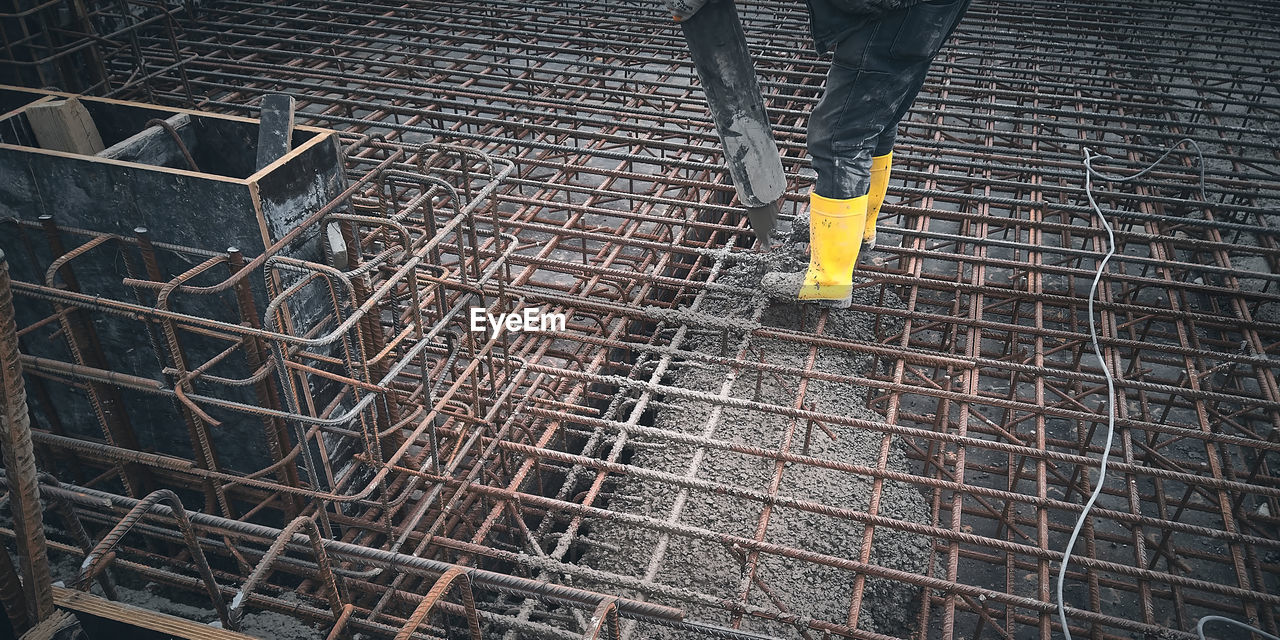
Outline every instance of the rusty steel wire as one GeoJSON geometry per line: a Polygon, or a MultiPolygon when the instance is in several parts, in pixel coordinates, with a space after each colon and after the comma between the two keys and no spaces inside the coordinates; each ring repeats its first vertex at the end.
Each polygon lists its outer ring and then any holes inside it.
{"type": "MultiPolygon", "coordinates": [[[[1116,252],[1097,288],[1098,347],[1115,382],[1116,437],[1107,476],[1065,574],[1065,617],[1075,638],[1194,637],[1202,616],[1223,615],[1274,634],[1280,629],[1280,394],[1274,362],[1280,340],[1280,233],[1275,225],[1280,179],[1277,12],[1267,3],[976,2],[937,61],[900,133],[876,251],[864,261],[850,315],[812,311],[779,325],[777,308],[734,275],[753,253],[683,41],[657,3],[230,0],[189,3],[53,1],[10,15],[0,70],[21,83],[253,117],[266,93],[295,96],[298,122],[341,132],[348,189],[262,253],[168,244],[145,228],[128,235],[60,225],[58,217],[0,220],[33,278],[11,282],[14,300],[42,317],[16,330],[29,394],[40,408],[54,386],[81,391],[89,425],[37,416],[31,438],[63,531],[48,522],[50,550],[79,561],[123,519],[134,526],[109,563],[112,575],[154,581],[243,611],[278,610],[336,637],[654,637],[1059,638],[1054,581],[1069,535],[1098,479],[1106,427],[1107,375],[1092,361],[1087,294],[1107,237],[1085,194],[1081,147],[1107,155],[1116,176],[1144,168],[1179,138],[1198,142],[1204,164],[1178,154],[1137,180],[1094,187],[1096,202],[1114,226],[1116,252]],[[567,317],[563,332],[471,332],[469,308],[499,313],[534,307],[567,317]],[[130,415],[142,401],[176,406],[173,449],[142,448],[130,415]],[[120,371],[95,346],[107,325],[156,357],[156,372],[120,371]],[[319,237],[332,224],[352,250],[347,266],[284,251],[295,240],[319,237]],[[220,433],[247,426],[261,435],[265,463],[237,468],[220,433]],[[111,291],[84,290],[76,277],[118,260],[126,267],[111,291]],[[849,532],[840,548],[786,530],[805,522],[849,532]],[[165,554],[188,543],[172,525],[181,505],[201,554],[165,554]],[[303,327],[289,320],[306,300],[324,300],[321,318],[303,327]],[[855,501],[806,486],[815,477],[834,487],[865,487],[855,501]],[[688,581],[690,555],[724,575],[688,581]],[[891,560],[893,549],[916,544],[923,555],[912,565],[891,560]],[[870,455],[840,458],[831,444],[857,441],[870,455]],[[139,502],[155,489],[177,492],[166,508],[139,502]],[[215,301],[227,314],[190,314],[195,301],[215,301]],[[656,464],[664,451],[689,452],[677,465],[656,464]],[[692,430],[672,427],[674,413],[695,416],[692,430]],[[721,473],[726,460],[758,475],[721,473]],[[746,437],[741,424],[776,425],[746,437]],[[62,19],[60,40],[40,27],[62,19]],[[735,316],[717,305],[746,299],[735,316]]],[[[813,52],[802,2],[739,1],[790,183],[783,217],[799,215],[812,182],[803,135],[829,61],[813,52]]]]}

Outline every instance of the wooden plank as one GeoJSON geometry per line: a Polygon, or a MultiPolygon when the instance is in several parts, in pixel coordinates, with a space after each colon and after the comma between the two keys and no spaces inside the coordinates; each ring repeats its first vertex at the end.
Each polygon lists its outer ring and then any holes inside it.
{"type": "Polygon", "coordinates": [[[24,111],[41,148],[85,155],[93,155],[103,150],[104,146],[98,130],[89,112],[77,98],[73,97],[62,101],[33,104],[24,111]]]}
{"type": "Polygon", "coordinates": [[[284,94],[268,94],[262,99],[259,123],[259,132],[256,159],[256,169],[260,170],[289,153],[294,125],[294,112],[295,102],[292,97],[284,94]]]}
{"type": "Polygon", "coordinates": [[[253,640],[252,636],[149,610],[75,590],[54,586],[54,602],[62,608],[189,640],[253,640]]]}

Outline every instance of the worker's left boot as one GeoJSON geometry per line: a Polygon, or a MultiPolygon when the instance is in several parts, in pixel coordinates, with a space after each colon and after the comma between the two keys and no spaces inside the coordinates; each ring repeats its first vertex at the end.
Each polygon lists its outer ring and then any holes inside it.
{"type": "Polygon", "coordinates": [[[887,186],[890,175],[892,158],[892,151],[884,155],[873,157],[870,172],[870,185],[864,231],[862,237],[862,253],[873,250],[876,246],[876,235],[878,215],[883,204],[887,191],[887,186]]]}
{"type": "Polygon", "coordinates": [[[827,198],[815,193],[811,193],[809,221],[810,251],[809,268],[803,273],[769,273],[762,281],[762,288],[772,295],[819,303],[839,308],[847,308],[851,302],[852,276],[861,247],[862,236],[866,223],[868,195],[847,199],[827,198]]]}

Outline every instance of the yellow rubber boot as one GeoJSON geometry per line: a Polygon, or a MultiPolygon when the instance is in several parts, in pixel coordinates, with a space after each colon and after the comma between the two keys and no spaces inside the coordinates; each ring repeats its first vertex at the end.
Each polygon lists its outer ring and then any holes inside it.
{"type": "Polygon", "coordinates": [[[869,250],[874,248],[876,244],[876,230],[878,215],[886,195],[892,160],[892,151],[884,155],[873,157],[870,173],[870,187],[868,197],[867,215],[865,221],[865,227],[862,237],[864,250],[869,250]]]}
{"type": "Polygon", "coordinates": [[[803,300],[847,300],[851,296],[852,276],[861,246],[861,236],[866,224],[868,195],[850,199],[830,199],[811,192],[810,205],[810,263],[797,298],[803,300]]]}

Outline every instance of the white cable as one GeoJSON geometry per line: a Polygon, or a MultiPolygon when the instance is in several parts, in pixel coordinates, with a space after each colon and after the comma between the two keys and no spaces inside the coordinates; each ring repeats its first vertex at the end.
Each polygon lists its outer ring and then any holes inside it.
{"type": "Polygon", "coordinates": [[[1280,640],[1280,637],[1270,634],[1250,625],[1238,621],[1233,619],[1215,615],[1209,615],[1201,618],[1198,623],[1196,630],[1200,640],[1206,640],[1204,633],[1204,628],[1207,622],[1220,622],[1236,626],[1253,632],[1261,636],[1270,640],[1280,640]]]}
{"type": "MultiPolygon", "coordinates": [[[[1097,160],[1111,160],[1109,156],[1094,154],[1090,148],[1084,147],[1085,190],[1088,201],[1107,233],[1107,251],[1099,263],[1089,291],[1088,308],[1090,337],[1095,358],[1104,375],[1107,385],[1107,430],[1106,441],[1100,461],[1099,476],[1094,488],[1072,530],[1056,580],[1056,596],[1059,619],[1065,639],[1072,640],[1065,611],[1064,588],[1065,575],[1078,537],[1105,483],[1115,428],[1115,382],[1110,368],[1104,359],[1099,346],[1094,311],[1096,293],[1107,265],[1116,252],[1114,233],[1112,227],[1094,198],[1092,191],[1092,180],[1094,176],[1106,181],[1125,182],[1135,179],[1151,171],[1180,146],[1188,144],[1195,150],[1198,160],[1200,198],[1207,204],[1205,193],[1205,164],[1202,150],[1194,140],[1183,138],[1172,146],[1152,164],[1138,172],[1125,177],[1106,176],[1094,169],[1093,162],[1097,160]]],[[[1221,622],[1249,630],[1271,640],[1280,640],[1280,638],[1237,620],[1209,614],[1199,620],[1196,630],[1200,640],[1206,640],[1203,627],[1209,622],[1221,622]]]]}
{"type": "MultiPolygon", "coordinates": [[[[1082,528],[1103,487],[1113,441],[1115,422],[1114,393],[1114,379],[1099,347],[1094,315],[1094,303],[1099,283],[1109,261],[1115,254],[1114,231],[1092,196],[1092,177],[1095,173],[1091,164],[1093,157],[1092,152],[1087,146],[1084,150],[1085,182],[1086,195],[1107,233],[1107,251],[1099,264],[1091,284],[1087,306],[1090,333],[1095,358],[1105,377],[1107,385],[1107,411],[1108,421],[1106,442],[1100,463],[1100,474],[1093,491],[1085,504],[1080,516],[1076,522],[1064,552],[1064,557],[1060,566],[1056,582],[1056,595],[1060,622],[1066,640],[1071,640],[1064,602],[1064,580],[1073,549],[1082,528]]],[[[1102,159],[1107,156],[1095,156],[1102,159]]]]}

